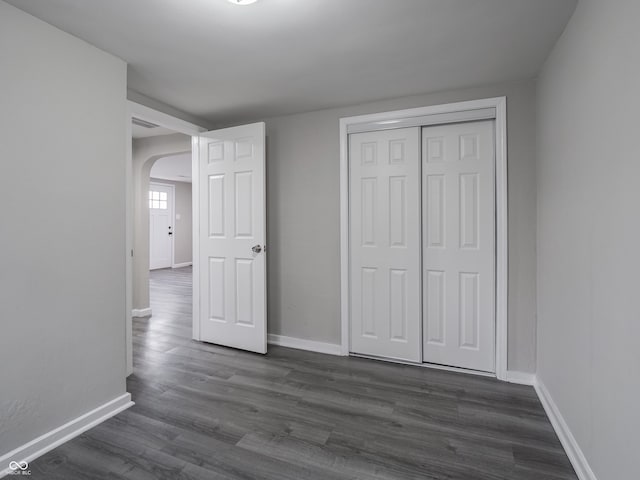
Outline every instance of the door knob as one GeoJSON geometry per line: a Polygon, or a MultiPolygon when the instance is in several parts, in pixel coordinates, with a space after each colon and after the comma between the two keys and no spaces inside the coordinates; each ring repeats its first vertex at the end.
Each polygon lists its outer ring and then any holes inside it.
{"type": "Polygon", "coordinates": [[[252,251],[257,254],[261,253],[262,249],[262,248],[259,244],[252,247],[252,251]]]}

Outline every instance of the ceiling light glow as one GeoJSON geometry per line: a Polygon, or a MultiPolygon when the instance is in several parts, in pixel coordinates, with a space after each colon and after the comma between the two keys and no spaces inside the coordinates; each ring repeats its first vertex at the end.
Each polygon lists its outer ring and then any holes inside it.
{"type": "Polygon", "coordinates": [[[258,0],[227,0],[231,3],[237,5],[249,5],[254,3],[258,0]]]}

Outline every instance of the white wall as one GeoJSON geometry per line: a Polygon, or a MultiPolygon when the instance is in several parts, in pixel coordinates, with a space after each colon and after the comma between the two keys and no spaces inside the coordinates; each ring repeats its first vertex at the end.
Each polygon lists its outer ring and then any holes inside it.
{"type": "Polygon", "coordinates": [[[269,333],[331,343],[340,343],[340,329],[339,142],[339,117],[506,95],[508,104],[509,258],[509,370],[535,372],[536,288],[535,232],[536,226],[535,154],[535,81],[527,81],[396,99],[363,105],[267,119],[268,279],[269,333]]]}
{"type": "Polygon", "coordinates": [[[149,221],[148,194],[151,168],[156,160],[162,157],[170,155],[191,152],[191,137],[177,133],[175,134],[135,139],[132,146],[133,230],[133,246],[134,254],[132,266],[133,288],[133,309],[144,309],[149,307],[149,221]]]}
{"type": "Polygon", "coordinates": [[[192,184],[187,182],[180,182],[154,178],[150,178],[151,182],[173,185],[175,188],[175,213],[176,217],[173,224],[174,250],[174,264],[182,264],[192,262],[192,232],[193,228],[192,219],[192,184]]]}
{"type": "Polygon", "coordinates": [[[640,64],[638,50],[640,43],[640,3],[636,0],[580,0],[574,15],[543,69],[539,80],[538,126],[539,144],[538,185],[538,377],[546,386],[599,480],[626,480],[638,478],[638,433],[640,429],[640,314],[638,273],[640,269],[640,150],[638,138],[640,129],[640,64]]]}
{"type": "Polygon", "coordinates": [[[0,202],[2,209],[0,262],[0,457],[17,447],[125,393],[125,169],[126,67],[125,63],[0,1],[0,202]]]}

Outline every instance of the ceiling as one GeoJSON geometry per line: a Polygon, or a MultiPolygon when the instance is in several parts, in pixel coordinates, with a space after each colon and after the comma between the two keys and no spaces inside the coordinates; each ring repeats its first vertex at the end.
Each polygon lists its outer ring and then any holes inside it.
{"type": "Polygon", "coordinates": [[[153,165],[151,169],[150,176],[152,178],[192,183],[192,162],[191,153],[187,153],[185,154],[175,155],[159,158],[153,165]]]}
{"type": "Polygon", "coordinates": [[[237,6],[223,0],[7,0],[7,2],[129,62],[128,85],[131,90],[202,119],[213,126],[395,97],[535,77],[575,8],[576,0],[262,0],[250,6],[237,6]]]}

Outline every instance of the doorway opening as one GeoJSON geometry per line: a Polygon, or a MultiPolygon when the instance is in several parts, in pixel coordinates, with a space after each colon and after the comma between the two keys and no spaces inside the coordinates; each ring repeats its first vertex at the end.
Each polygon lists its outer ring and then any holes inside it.
{"type": "Polygon", "coordinates": [[[192,153],[193,137],[205,129],[135,103],[129,102],[131,121],[128,125],[131,142],[127,164],[127,267],[126,356],[127,376],[134,372],[134,353],[143,353],[136,350],[143,338],[165,343],[173,341],[176,335],[190,339],[192,328],[192,308],[193,202],[193,192],[191,186],[193,168],[192,153]]]}
{"type": "MultiPolygon", "coordinates": [[[[125,331],[127,375],[133,374],[133,318],[153,317],[149,288],[150,259],[149,246],[150,210],[169,210],[170,191],[150,190],[153,165],[162,158],[181,155],[191,155],[192,189],[192,270],[186,274],[191,278],[191,311],[188,317],[192,327],[185,330],[185,338],[266,354],[267,336],[266,319],[266,210],[265,141],[265,123],[258,123],[210,131],[129,101],[131,122],[128,126],[132,141],[127,160],[127,250],[126,327],[125,331]],[[158,135],[148,134],[141,138],[134,138],[134,127],[138,132],[140,128],[160,130],[158,135]]],[[[168,220],[157,219],[156,231],[173,238],[175,230],[168,220]]],[[[159,332],[165,326],[159,324],[159,332]]]]}

